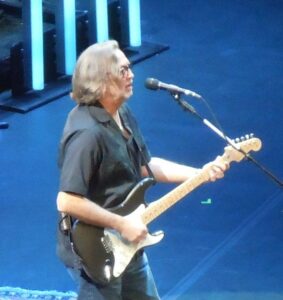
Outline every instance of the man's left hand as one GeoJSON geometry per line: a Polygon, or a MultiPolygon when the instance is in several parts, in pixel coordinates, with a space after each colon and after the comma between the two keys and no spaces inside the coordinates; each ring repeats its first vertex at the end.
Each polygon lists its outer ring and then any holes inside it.
{"type": "Polygon", "coordinates": [[[224,172],[229,169],[229,164],[225,162],[219,157],[218,156],[215,160],[204,165],[202,169],[206,171],[208,173],[209,177],[209,181],[213,182],[224,177],[224,172]]]}

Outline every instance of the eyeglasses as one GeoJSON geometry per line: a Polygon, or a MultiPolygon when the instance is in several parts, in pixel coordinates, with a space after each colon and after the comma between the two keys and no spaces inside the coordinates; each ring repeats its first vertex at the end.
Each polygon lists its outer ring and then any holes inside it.
{"type": "Polygon", "coordinates": [[[121,66],[119,72],[121,77],[124,78],[128,77],[131,71],[131,67],[132,67],[130,64],[128,65],[121,66]]]}

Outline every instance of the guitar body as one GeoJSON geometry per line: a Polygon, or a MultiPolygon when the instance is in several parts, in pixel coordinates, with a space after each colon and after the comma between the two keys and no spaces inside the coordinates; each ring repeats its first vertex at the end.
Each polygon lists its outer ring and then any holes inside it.
{"type": "MultiPolygon", "coordinates": [[[[84,223],[80,221],[76,221],[73,225],[71,233],[74,251],[81,259],[84,270],[89,277],[95,282],[102,284],[106,284],[122,275],[128,265],[137,251],[143,248],[157,243],[162,239],[164,235],[162,232],[158,232],[152,235],[148,233],[147,238],[140,243],[131,243],[124,239],[122,237],[117,231],[111,229],[98,227],[84,223]]],[[[146,178],[137,184],[122,204],[110,210],[110,211],[123,216],[129,215],[138,216],[145,210],[146,206],[144,199],[144,194],[148,187],[152,185],[154,181],[150,178],[146,178]]]]}

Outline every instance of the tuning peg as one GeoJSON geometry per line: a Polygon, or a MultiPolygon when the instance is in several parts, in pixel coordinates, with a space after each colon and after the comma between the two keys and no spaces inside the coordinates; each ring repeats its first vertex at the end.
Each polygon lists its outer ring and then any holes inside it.
{"type": "Polygon", "coordinates": [[[247,140],[250,139],[250,135],[248,134],[246,134],[245,137],[247,140]]]}
{"type": "Polygon", "coordinates": [[[254,137],[254,133],[251,133],[250,136],[250,138],[253,138],[254,137]]]}
{"type": "Polygon", "coordinates": [[[240,139],[241,141],[245,141],[245,137],[243,136],[241,136],[240,139]]]}
{"type": "Polygon", "coordinates": [[[235,140],[237,144],[238,143],[240,142],[240,138],[236,138],[235,140]]]}

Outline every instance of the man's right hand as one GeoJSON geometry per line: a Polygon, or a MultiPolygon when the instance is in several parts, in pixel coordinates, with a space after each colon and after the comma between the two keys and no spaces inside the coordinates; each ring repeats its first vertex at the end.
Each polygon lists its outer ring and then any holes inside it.
{"type": "Polygon", "coordinates": [[[148,231],[146,226],[142,221],[140,217],[136,216],[129,215],[129,216],[122,217],[122,221],[120,225],[119,231],[123,238],[124,238],[130,242],[138,243],[145,239],[147,235],[148,231]]]}

